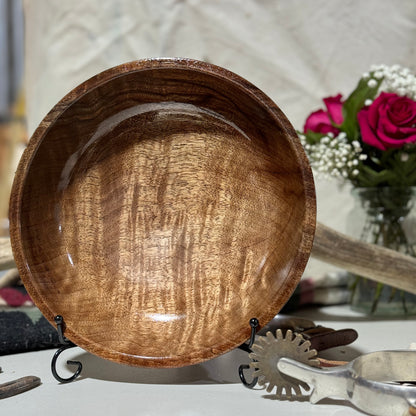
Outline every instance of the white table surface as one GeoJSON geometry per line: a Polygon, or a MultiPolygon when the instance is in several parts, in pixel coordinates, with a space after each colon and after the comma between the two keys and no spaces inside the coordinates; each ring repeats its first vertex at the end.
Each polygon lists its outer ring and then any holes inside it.
{"type": "MultiPolygon", "coordinates": [[[[0,375],[0,384],[29,374],[41,377],[42,385],[30,391],[0,401],[0,416],[25,415],[159,415],[180,416],[203,415],[215,416],[228,415],[248,416],[255,415],[322,415],[350,416],[363,414],[345,401],[333,399],[325,399],[314,406],[307,401],[280,401],[271,399],[265,390],[257,387],[253,390],[246,389],[239,381],[237,370],[240,364],[250,362],[247,354],[239,349],[202,364],[176,369],[160,369],[134,368],[99,359],[77,347],[65,351],[59,359],[58,371],[64,377],[71,375],[64,363],[68,358],[81,361],[84,367],[80,378],[69,384],[59,384],[51,374],[50,363],[54,350],[49,350],[4,356],[0,356],[0,365],[3,371],[0,375]]],[[[416,339],[416,317],[401,319],[369,318],[350,311],[347,305],[304,310],[295,314],[314,320],[318,324],[338,329],[353,327],[359,332],[359,338],[352,345],[326,352],[326,357],[348,360],[366,352],[388,349],[407,349],[416,339]]]]}

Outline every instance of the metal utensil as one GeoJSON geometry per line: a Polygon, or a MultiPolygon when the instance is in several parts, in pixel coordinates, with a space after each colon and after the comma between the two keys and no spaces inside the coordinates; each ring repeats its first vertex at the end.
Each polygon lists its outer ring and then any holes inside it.
{"type": "Polygon", "coordinates": [[[294,335],[290,329],[286,331],[284,335],[281,329],[278,329],[274,335],[270,331],[264,336],[259,337],[252,346],[252,352],[248,356],[253,360],[250,364],[250,368],[254,368],[253,377],[258,378],[258,384],[266,386],[266,390],[269,394],[275,389],[275,396],[280,399],[285,398],[294,399],[302,396],[301,387],[307,391],[308,385],[291,376],[290,377],[277,371],[276,365],[281,357],[292,357],[298,362],[307,363],[307,367],[320,365],[317,355],[317,351],[310,348],[311,344],[310,341],[305,341],[303,337],[299,334],[294,335]]]}
{"type": "Polygon", "coordinates": [[[348,400],[358,408],[370,414],[380,416],[393,416],[416,415],[416,351],[404,350],[402,351],[380,351],[363,355],[342,366],[322,369],[312,367],[289,358],[281,358],[277,364],[278,370],[283,373],[300,380],[313,387],[313,392],[310,397],[310,403],[316,403],[326,397],[339,397],[348,400]]]}

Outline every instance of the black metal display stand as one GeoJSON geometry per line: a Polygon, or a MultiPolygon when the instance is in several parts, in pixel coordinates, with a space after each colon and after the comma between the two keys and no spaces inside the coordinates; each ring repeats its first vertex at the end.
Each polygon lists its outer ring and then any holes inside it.
{"type": "MultiPolygon", "coordinates": [[[[252,318],[250,321],[251,331],[251,335],[248,344],[246,343],[242,344],[239,348],[249,353],[252,352],[251,348],[255,340],[255,336],[259,325],[259,322],[257,318],[252,318]]],[[[247,382],[244,374],[244,370],[250,369],[250,365],[246,364],[240,365],[238,370],[240,379],[244,386],[248,388],[253,388],[257,383],[258,379],[256,376],[251,382],[247,382]]]]}
{"type": "Polygon", "coordinates": [[[58,315],[54,319],[57,326],[58,337],[60,342],[62,345],[55,353],[52,359],[51,365],[51,369],[52,373],[56,380],[62,383],[68,383],[74,381],[80,374],[82,370],[82,363],[78,361],[68,360],[67,363],[69,365],[77,365],[77,370],[71,377],[67,378],[63,378],[58,375],[56,368],[56,363],[58,358],[62,352],[68,349],[77,346],[67,339],[64,335],[64,320],[62,316],[58,315]]]}
{"type": "MultiPolygon", "coordinates": [[[[55,353],[51,362],[51,371],[56,380],[62,383],[69,383],[75,380],[80,374],[82,370],[82,362],[71,360],[66,361],[68,365],[76,365],[77,369],[71,377],[65,378],[58,375],[56,367],[56,363],[58,358],[63,351],[76,346],[77,345],[73,343],[64,336],[64,328],[65,324],[62,315],[57,315],[54,319],[57,326],[58,337],[60,342],[62,345],[55,353]]],[[[257,318],[252,318],[249,323],[251,328],[251,334],[248,343],[242,344],[239,348],[249,353],[251,352],[251,348],[254,342],[259,322],[257,318]]],[[[247,382],[244,374],[244,370],[250,369],[250,365],[245,364],[240,365],[238,370],[240,379],[242,381],[243,385],[249,388],[253,388],[257,382],[257,378],[254,378],[251,382],[247,382]]]]}

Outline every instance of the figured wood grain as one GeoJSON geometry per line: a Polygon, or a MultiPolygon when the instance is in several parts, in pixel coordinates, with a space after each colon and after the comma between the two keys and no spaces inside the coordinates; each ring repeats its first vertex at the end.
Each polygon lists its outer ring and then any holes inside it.
{"type": "Polygon", "coordinates": [[[53,108],[33,135],[17,170],[10,205],[10,230],[15,259],[26,288],[47,319],[52,322],[55,315],[63,315],[65,322],[65,335],[78,345],[104,358],[133,365],[170,367],[188,365],[212,358],[241,344],[250,336],[249,320],[256,316],[263,326],[276,314],[289,298],[302,274],[311,250],[315,226],[315,195],[311,171],[295,132],[277,106],[256,88],[236,75],[215,66],[191,60],[163,59],[136,62],[110,69],[79,86],[53,108]]]}
{"type": "MultiPolygon", "coordinates": [[[[377,282],[383,283],[412,293],[416,293],[416,259],[414,258],[380,246],[368,244],[336,231],[318,222],[316,227],[316,231],[311,256],[317,259],[341,268],[347,271],[361,275],[377,282]]],[[[2,242],[2,249],[11,252],[10,239],[4,238],[2,242]]],[[[0,288],[7,284],[9,271],[0,281],[0,288]]],[[[15,269],[10,272],[10,276],[14,281],[16,276],[15,269]]]]}

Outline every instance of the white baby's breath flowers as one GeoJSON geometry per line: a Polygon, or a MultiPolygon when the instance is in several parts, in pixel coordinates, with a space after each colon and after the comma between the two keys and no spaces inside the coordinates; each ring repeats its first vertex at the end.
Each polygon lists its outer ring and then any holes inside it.
{"type": "Polygon", "coordinates": [[[407,162],[409,158],[409,154],[404,152],[400,155],[400,158],[402,162],[407,162]]]}
{"type": "Polygon", "coordinates": [[[373,87],[377,85],[377,80],[383,79],[380,90],[386,92],[395,93],[401,96],[405,96],[413,100],[416,100],[416,77],[409,69],[396,64],[391,66],[381,65],[373,65],[370,69],[370,73],[366,72],[361,77],[366,80],[369,87],[373,87]]]}
{"type": "MultiPolygon", "coordinates": [[[[362,146],[368,148],[359,141],[360,134],[359,125],[351,127],[351,119],[348,123],[342,124],[340,128],[344,128],[348,131],[355,129],[352,133],[358,140],[351,140],[345,132],[340,132],[336,135],[329,133],[319,139],[320,135],[298,134],[308,156],[312,168],[319,177],[329,179],[338,179],[342,184],[349,180],[357,186],[370,180],[368,172],[372,170],[371,163],[380,163],[369,148],[369,154],[364,153],[362,146]]],[[[360,99],[364,88],[364,94],[370,92],[372,96],[359,103],[367,107],[373,105],[373,99],[377,99],[378,95],[382,92],[394,93],[400,96],[404,96],[416,101],[416,76],[407,68],[396,65],[389,66],[383,65],[371,66],[370,71],[363,73],[359,88],[360,94],[352,96],[351,101],[353,103],[360,99]],[[371,91],[365,90],[365,85],[374,89],[371,91]]],[[[401,161],[405,164],[409,159],[409,155],[405,151],[401,156],[401,161]]],[[[347,111],[347,116],[352,116],[347,111]]],[[[355,110],[360,111],[360,107],[355,110]]]]}
{"type": "Polygon", "coordinates": [[[305,149],[309,159],[311,167],[317,172],[318,177],[326,179],[332,179],[332,178],[344,180],[350,177],[356,177],[359,173],[357,167],[359,164],[359,160],[364,160],[368,157],[363,152],[360,144],[357,140],[349,143],[345,132],[341,132],[336,136],[330,133],[323,137],[318,143],[311,145],[307,143],[306,135],[300,134],[299,136],[301,142],[305,149]]]}
{"type": "Polygon", "coordinates": [[[373,76],[375,76],[373,77],[379,80],[382,79],[384,75],[382,71],[378,70],[376,71],[375,71],[373,76]]]}

